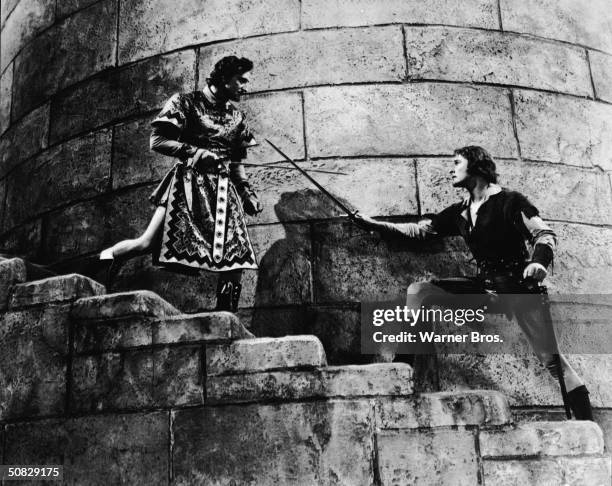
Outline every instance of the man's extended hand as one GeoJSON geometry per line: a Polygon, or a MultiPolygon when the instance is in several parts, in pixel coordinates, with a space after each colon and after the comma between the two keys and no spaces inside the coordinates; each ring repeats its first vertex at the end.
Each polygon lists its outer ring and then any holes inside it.
{"type": "Polygon", "coordinates": [[[243,207],[246,213],[251,216],[255,216],[260,213],[264,209],[261,203],[253,193],[252,195],[246,196],[243,201],[243,207]]]}
{"type": "Polygon", "coordinates": [[[207,167],[214,167],[220,161],[226,158],[226,155],[222,154],[218,154],[208,150],[202,148],[198,148],[195,153],[188,161],[188,165],[191,167],[196,167],[200,164],[207,167]]]}
{"type": "Polygon", "coordinates": [[[523,274],[523,278],[531,278],[537,281],[542,281],[546,277],[548,272],[544,266],[538,263],[533,262],[529,264],[524,270],[523,274]]]}
{"type": "Polygon", "coordinates": [[[369,230],[373,230],[377,228],[378,222],[370,217],[363,215],[357,212],[351,218],[357,226],[369,230]]]}

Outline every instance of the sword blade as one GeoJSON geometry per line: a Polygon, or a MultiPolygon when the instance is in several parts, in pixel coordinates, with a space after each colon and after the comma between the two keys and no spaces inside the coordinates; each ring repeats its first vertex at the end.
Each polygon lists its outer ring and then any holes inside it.
{"type": "MultiPolygon", "coordinates": [[[[277,169],[292,170],[292,171],[299,170],[294,167],[289,167],[277,165],[265,164],[261,164],[249,163],[241,162],[241,165],[251,167],[256,167],[266,169],[277,169]]],[[[331,171],[320,169],[309,169],[305,172],[315,172],[328,174],[335,175],[347,175],[346,173],[340,172],[331,171]]]]}
{"type": "Polygon", "coordinates": [[[269,140],[265,139],[266,142],[288,162],[290,163],[299,171],[314,185],[325,195],[330,199],[346,213],[350,218],[354,217],[356,212],[352,211],[348,208],[340,201],[322,186],[303,169],[299,166],[279,148],[269,140]]]}

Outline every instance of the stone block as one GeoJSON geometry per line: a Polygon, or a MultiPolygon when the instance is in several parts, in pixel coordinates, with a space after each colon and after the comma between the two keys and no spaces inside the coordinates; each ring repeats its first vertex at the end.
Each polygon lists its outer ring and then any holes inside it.
{"type": "Polygon", "coordinates": [[[49,105],[45,105],[33,111],[13,125],[10,129],[5,132],[0,139],[0,177],[4,177],[9,172],[26,159],[46,148],[48,140],[49,109],[49,105]]]}
{"type": "Polygon", "coordinates": [[[450,0],[436,0],[425,3],[415,0],[374,0],[334,0],[330,1],[318,0],[303,0],[302,5],[302,23],[305,28],[352,26],[394,23],[427,24],[444,24],[495,29],[499,27],[496,1],[491,0],[470,0],[466,1],[450,0]]]}
{"type": "Polygon", "coordinates": [[[305,99],[307,151],[310,157],[337,156],[436,154],[452,153],[455,147],[474,144],[489,146],[495,156],[513,157],[517,154],[516,142],[513,135],[508,96],[505,90],[487,87],[478,88],[448,84],[432,83],[420,83],[405,85],[330,87],[306,90],[305,99]]]}
{"type": "Polygon", "coordinates": [[[71,301],[84,297],[97,296],[104,294],[106,290],[101,284],[81,275],[75,274],[69,274],[20,284],[15,287],[9,306],[12,309],[44,304],[71,301]]]}
{"type": "Polygon", "coordinates": [[[64,465],[64,481],[68,484],[86,484],[94,486],[104,486],[110,484],[132,484],[163,485],[168,484],[169,466],[168,446],[170,439],[168,412],[155,412],[119,415],[93,416],[15,424],[11,425],[6,432],[7,442],[5,457],[12,464],[27,464],[64,465]]]}
{"type": "Polygon", "coordinates": [[[141,346],[150,346],[153,342],[153,325],[150,317],[136,316],[113,319],[76,321],[74,327],[74,352],[88,354],[109,351],[118,351],[141,346]]]}
{"type": "Polygon", "coordinates": [[[72,16],[47,30],[26,46],[16,58],[14,75],[15,85],[13,108],[13,117],[18,117],[46,100],[58,91],[101,71],[115,65],[116,44],[117,6],[118,0],[105,0],[72,16]]]}
{"type": "Polygon", "coordinates": [[[196,0],[182,0],[179,5],[169,4],[162,0],[147,1],[139,0],[127,0],[122,2],[119,29],[120,34],[119,55],[120,64],[173,50],[185,46],[207,43],[220,40],[298,30],[299,24],[300,6],[298,0],[279,0],[272,5],[262,0],[251,2],[213,0],[205,5],[196,0]]]}
{"type": "Polygon", "coordinates": [[[23,163],[10,174],[8,179],[7,214],[7,226],[11,227],[33,216],[69,202],[102,194],[108,190],[111,177],[111,156],[112,134],[109,128],[67,142],[47,150],[38,156],[23,163]]]}
{"type": "Polygon", "coordinates": [[[69,325],[67,305],[55,305],[19,311],[10,311],[3,315],[0,328],[0,420],[4,420],[27,417],[36,417],[61,414],[65,412],[66,390],[66,378],[69,325]]]}
{"type": "Polygon", "coordinates": [[[598,294],[608,294],[612,277],[612,231],[606,228],[600,228],[584,225],[556,223],[550,225],[558,236],[559,244],[555,261],[555,273],[547,279],[547,284],[551,293],[583,294],[587,293],[598,294]]]}
{"type": "MultiPolygon", "coordinates": [[[[608,179],[600,172],[565,166],[530,162],[498,160],[496,164],[499,175],[499,182],[503,187],[523,193],[539,210],[542,218],[596,224],[610,224],[612,209],[612,194],[608,179]]],[[[436,213],[464,198],[467,192],[453,188],[449,173],[452,163],[452,159],[417,159],[417,168],[419,193],[422,213],[436,213]]]]}
{"type": "Polygon", "coordinates": [[[239,375],[207,376],[206,393],[208,403],[233,403],[306,400],[316,398],[344,398],[394,396],[407,396],[412,394],[412,368],[404,363],[385,363],[383,364],[359,365],[322,368],[312,371],[275,371],[243,374],[239,375]]]}
{"type": "Polygon", "coordinates": [[[515,427],[493,430],[484,430],[480,432],[479,439],[481,455],[486,458],[495,457],[536,456],[563,456],[593,454],[603,454],[604,448],[603,434],[599,426],[595,422],[581,421],[568,421],[564,422],[536,422],[521,424],[515,427]]]}
{"type": "Polygon", "coordinates": [[[12,294],[15,284],[26,282],[26,266],[24,260],[17,258],[11,258],[0,261],[0,312],[6,310],[8,306],[9,300],[12,294]]]}
{"type": "MultiPolygon", "coordinates": [[[[303,106],[301,93],[289,92],[287,93],[274,93],[251,96],[239,106],[245,113],[247,122],[257,141],[258,145],[248,149],[245,163],[264,163],[284,161],[282,157],[267,144],[264,139],[268,138],[280,148],[286,154],[294,160],[305,159],[305,147],[303,123],[303,106]]],[[[249,174],[249,167],[246,174],[249,174]]]]}
{"type": "Polygon", "coordinates": [[[39,219],[34,221],[12,229],[8,233],[4,233],[0,238],[0,246],[3,250],[12,254],[18,254],[25,258],[38,258],[40,254],[41,240],[41,232],[42,220],[39,219]]]}
{"type": "Polygon", "coordinates": [[[405,429],[462,426],[476,425],[481,426],[494,426],[512,423],[512,413],[505,397],[502,393],[486,390],[468,390],[456,392],[446,392],[424,393],[408,398],[381,401],[379,405],[380,427],[384,429],[405,429]]]}
{"type": "Polygon", "coordinates": [[[396,239],[371,235],[349,223],[318,223],[313,225],[313,279],[315,303],[350,302],[369,300],[393,300],[403,295],[409,284],[415,281],[458,275],[469,269],[467,251],[463,243],[458,238],[423,242],[396,239]]]}
{"type": "Polygon", "coordinates": [[[406,27],[406,50],[408,62],[408,79],[429,79],[522,86],[545,90],[562,92],[585,96],[592,95],[592,90],[588,64],[584,50],[579,48],[507,33],[443,27],[406,27]]]}
{"type": "Polygon", "coordinates": [[[174,165],[175,159],[152,151],[149,147],[149,139],[151,132],[150,122],[154,117],[148,117],[115,126],[114,131],[113,160],[113,189],[118,189],[135,184],[159,181],[174,165]]]}
{"type": "Polygon", "coordinates": [[[11,119],[12,88],[13,76],[13,63],[1,74],[0,79],[0,135],[2,135],[10,125],[11,119]]]}
{"type": "Polygon", "coordinates": [[[63,93],[53,100],[50,138],[53,143],[76,134],[125,117],[142,114],[160,107],[166,99],[176,92],[191,91],[195,85],[195,55],[193,50],[187,50],[141,62],[119,70],[109,72],[102,76],[90,80],[69,91],[63,93]],[[91,100],[97,100],[92,105],[91,100]]]}
{"type": "Polygon", "coordinates": [[[173,430],[174,434],[173,460],[175,482],[180,485],[245,483],[297,485],[312,484],[373,484],[374,478],[372,459],[374,453],[373,434],[374,422],[370,404],[366,401],[332,401],[289,404],[212,407],[174,412],[173,430]]]}
{"type": "Polygon", "coordinates": [[[2,45],[0,67],[1,73],[9,63],[26,44],[54,22],[55,18],[55,2],[47,0],[24,0],[18,2],[10,15],[6,20],[0,35],[0,44],[2,45]]]}
{"type": "Polygon", "coordinates": [[[155,406],[164,407],[187,406],[202,405],[204,401],[204,378],[203,349],[198,346],[181,346],[161,349],[154,351],[153,390],[155,406]]]}
{"type": "Polygon", "coordinates": [[[377,433],[378,461],[378,472],[382,484],[430,484],[461,485],[470,486],[478,483],[478,462],[474,431],[459,428],[455,430],[408,430],[382,431],[377,433]]]}
{"type": "Polygon", "coordinates": [[[606,486],[610,484],[610,457],[564,457],[552,459],[512,460],[503,461],[483,460],[484,483],[502,486],[520,486],[528,484],[549,485],[587,486],[594,485],[606,486]]]}
{"type": "MultiPolygon", "coordinates": [[[[378,215],[418,214],[414,161],[407,159],[376,159],[330,159],[300,163],[300,167],[308,170],[325,171],[333,173],[314,172],[310,174],[322,185],[327,188],[349,208],[371,216],[378,215]]],[[[325,219],[346,215],[343,211],[319,191],[297,171],[270,168],[262,169],[250,169],[249,180],[252,188],[256,191],[265,209],[256,217],[251,218],[252,222],[259,224],[316,219],[325,219]]]]}
{"type": "Polygon", "coordinates": [[[180,315],[179,311],[155,293],[148,291],[132,291],[79,299],[74,305],[71,314],[73,318],[81,321],[88,320],[99,320],[133,316],[149,316],[157,318],[161,318],[180,315]]]}
{"type": "Polygon", "coordinates": [[[206,350],[206,372],[208,376],[227,375],[276,370],[314,368],[326,365],[325,354],[321,343],[315,336],[288,336],[284,338],[262,338],[238,340],[228,344],[208,346],[206,350]]]}
{"type": "Polygon", "coordinates": [[[310,235],[309,226],[305,224],[287,224],[283,225],[270,225],[254,226],[249,228],[249,233],[258,261],[259,268],[258,272],[247,272],[243,278],[243,292],[240,305],[248,307],[257,307],[275,305],[299,304],[312,302],[310,235]]]}
{"type": "Polygon", "coordinates": [[[552,94],[521,91],[515,91],[515,100],[517,132],[523,158],[583,166],[598,166],[606,170],[612,169],[612,143],[608,135],[612,127],[612,107],[606,104],[588,100],[565,97],[552,94]]]}
{"type": "Polygon", "coordinates": [[[170,344],[206,341],[223,341],[233,339],[245,339],[253,336],[241,323],[236,315],[228,312],[209,312],[203,313],[177,316],[163,319],[155,323],[153,327],[153,344],[170,344]]]}
{"type": "Polygon", "coordinates": [[[58,2],[56,9],[56,14],[58,18],[62,18],[68,16],[76,11],[81,10],[97,2],[97,0],[63,0],[62,2],[58,2]]]}
{"type": "Polygon", "coordinates": [[[612,102],[612,56],[595,51],[589,51],[589,58],[596,98],[603,101],[612,102]]]}
{"type": "Polygon", "coordinates": [[[612,33],[609,27],[612,20],[608,2],[604,0],[596,0],[586,4],[569,0],[529,0],[509,1],[505,0],[500,3],[503,30],[530,34],[596,48],[606,51],[612,51],[612,33]]]}
{"type": "Polygon", "coordinates": [[[248,89],[255,91],[273,90],[316,85],[385,81],[401,81],[405,76],[406,63],[404,58],[401,26],[389,26],[362,29],[306,31],[210,45],[200,49],[200,79],[205,79],[211,71],[216,61],[227,55],[235,55],[257,60],[257,64],[252,72],[248,89]]]}

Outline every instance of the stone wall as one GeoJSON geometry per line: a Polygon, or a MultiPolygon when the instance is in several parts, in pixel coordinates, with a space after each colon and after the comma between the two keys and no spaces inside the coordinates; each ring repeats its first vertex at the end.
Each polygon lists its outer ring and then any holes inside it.
{"type": "MultiPolygon", "coordinates": [[[[344,172],[343,177],[320,173],[316,177],[357,209],[369,215],[411,219],[440,209],[458,198],[446,175],[453,148],[481,143],[498,159],[503,184],[528,194],[559,233],[561,244],[549,287],[556,292],[605,292],[610,288],[612,263],[612,87],[612,16],[605,0],[429,0],[353,0],[207,1],[121,0],[15,0],[2,2],[0,70],[0,248],[67,271],[82,271],[90,257],[107,245],[142,232],[152,212],[146,197],[173,162],[148,150],[149,121],[171,93],[201,88],[213,62],[224,54],[237,53],[254,59],[252,93],[242,105],[258,138],[270,138],[306,167],[344,172]]],[[[358,360],[358,301],[368,298],[395,297],[415,280],[470,271],[462,242],[408,246],[369,235],[350,225],[296,173],[284,170],[248,169],[249,175],[266,208],[248,224],[261,264],[259,273],[245,272],[240,316],[257,335],[313,332],[323,339],[331,363],[358,360]]],[[[212,308],[214,276],[187,277],[153,269],[147,256],[130,261],[119,275],[118,289],[144,288],[155,291],[186,312],[212,308]]],[[[279,158],[264,143],[250,151],[249,163],[278,162],[279,158]]],[[[532,404],[550,405],[554,383],[542,379],[547,392],[532,404]]],[[[510,403],[523,404],[519,390],[509,387],[510,403]]],[[[611,406],[605,388],[597,397],[599,406],[611,406]]]]}

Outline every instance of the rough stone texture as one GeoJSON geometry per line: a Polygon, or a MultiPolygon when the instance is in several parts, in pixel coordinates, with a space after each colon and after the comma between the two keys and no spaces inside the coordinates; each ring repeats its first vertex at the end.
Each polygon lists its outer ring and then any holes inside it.
{"type": "Polygon", "coordinates": [[[156,406],[169,407],[193,405],[200,405],[204,403],[204,375],[203,350],[198,346],[183,346],[162,349],[154,351],[153,388],[153,394],[156,406]]]}
{"type": "Polygon", "coordinates": [[[586,55],[583,49],[506,33],[442,27],[406,27],[406,49],[408,61],[408,75],[410,79],[430,79],[464,82],[476,82],[522,86],[587,96],[593,94],[586,55]]]}
{"type": "Polygon", "coordinates": [[[74,319],[83,320],[97,320],[130,316],[151,316],[159,318],[178,315],[180,312],[155,293],[148,291],[133,291],[131,292],[119,293],[79,299],[74,305],[71,314],[74,319]]]}
{"type": "Polygon", "coordinates": [[[611,470],[609,457],[582,457],[578,458],[566,457],[562,458],[529,460],[492,461],[488,460],[483,461],[484,480],[486,484],[492,484],[498,486],[520,486],[530,484],[546,485],[589,486],[608,486],[610,482],[610,476],[611,470]]]}
{"type": "Polygon", "coordinates": [[[237,316],[231,313],[223,311],[179,316],[164,319],[155,324],[153,330],[153,344],[170,344],[200,341],[222,341],[232,339],[241,339],[254,337],[241,323],[237,316]]]}
{"type": "Polygon", "coordinates": [[[595,165],[607,170],[612,169],[612,144],[609,134],[612,129],[612,106],[592,101],[536,92],[515,91],[515,99],[517,131],[523,158],[585,166],[595,165]]]}
{"type": "Polygon", "coordinates": [[[50,138],[53,143],[80,132],[88,130],[117,119],[140,114],[160,107],[167,98],[177,91],[190,91],[194,88],[195,78],[194,68],[195,62],[195,51],[187,50],[145,61],[91,80],[58,97],[53,101],[50,138]]]}
{"type": "Polygon", "coordinates": [[[0,44],[2,45],[0,65],[0,71],[2,71],[21,49],[25,45],[39,33],[53,23],[55,15],[55,2],[51,0],[21,0],[16,6],[9,17],[7,19],[0,35],[0,44]]]}
{"type": "Polygon", "coordinates": [[[290,336],[283,338],[265,338],[238,340],[226,345],[210,346],[206,348],[206,374],[210,376],[258,372],[277,369],[310,368],[326,366],[325,354],[321,343],[315,336],[290,336]]]}
{"type": "MultiPolygon", "coordinates": [[[[529,162],[498,160],[496,164],[500,184],[510,190],[515,190],[527,196],[539,210],[544,219],[548,219],[600,224],[610,224],[612,216],[612,191],[605,175],[597,171],[529,162]]],[[[417,159],[418,186],[422,213],[436,213],[461,200],[468,193],[453,188],[449,173],[452,166],[452,159],[417,159]]]]}
{"type": "Polygon", "coordinates": [[[386,238],[369,234],[349,223],[320,223],[313,226],[313,278],[315,303],[319,303],[373,300],[392,300],[404,294],[405,290],[413,281],[428,280],[436,276],[440,278],[447,276],[459,275],[464,271],[469,271],[468,256],[463,242],[458,239],[451,239],[423,242],[386,238]]]}
{"type": "Polygon", "coordinates": [[[216,407],[174,412],[174,478],[177,485],[230,484],[233,480],[238,484],[276,484],[293,485],[316,484],[371,484],[373,480],[372,456],[374,452],[372,435],[374,426],[371,405],[366,401],[343,401],[288,404],[216,407]]]}
{"type": "Polygon", "coordinates": [[[590,64],[595,90],[595,95],[597,99],[603,100],[608,102],[612,102],[612,56],[594,51],[589,51],[589,56],[590,64]]]}
{"type": "Polygon", "coordinates": [[[382,429],[403,429],[425,427],[441,427],[475,425],[483,426],[508,424],[512,422],[512,415],[505,396],[498,392],[483,390],[469,390],[461,392],[450,392],[424,393],[410,398],[381,401],[379,405],[380,425],[382,429]]]}
{"type": "Polygon", "coordinates": [[[248,272],[243,275],[243,293],[240,304],[249,307],[257,307],[269,305],[281,305],[312,302],[312,289],[310,251],[310,237],[309,226],[305,224],[287,224],[283,225],[269,225],[250,227],[249,232],[258,260],[259,266],[258,272],[248,272]]]}
{"type": "Polygon", "coordinates": [[[296,30],[299,28],[299,0],[279,0],[273,5],[262,0],[251,2],[214,0],[207,2],[205,6],[197,0],[183,0],[179,3],[168,3],[163,0],[146,1],[140,0],[126,0],[121,3],[119,59],[120,64],[176,49],[180,47],[228,39],[296,30]]]}
{"type": "Polygon", "coordinates": [[[128,192],[116,194],[106,199],[95,199],[73,205],[49,214],[46,218],[47,224],[43,248],[46,261],[54,261],[64,258],[73,257],[95,251],[100,251],[104,246],[109,245],[126,238],[133,238],[142,233],[149,223],[152,211],[148,203],[143,204],[152,191],[152,187],[143,187],[128,192]]]}
{"type": "Polygon", "coordinates": [[[0,22],[3,29],[5,22],[7,18],[12,12],[15,7],[20,0],[4,0],[0,5],[0,22]]]}
{"type": "Polygon", "coordinates": [[[378,458],[379,462],[379,474],[382,484],[435,484],[471,486],[478,483],[478,467],[475,443],[474,432],[460,428],[456,430],[410,430],[382,431],[377,433],[378,458]]]}
{"type": "Polygon", "coordinates": [[[98,321],[76,321],[74,328],[74,353],[96,353],[108,351],[117,351],[134,347],[152,345],[153,326],[149,317],[140,317],[109,319],[98,321]]]}
{"type": "Polygon", "coordinates": [[[404,86],[362,86],[309,89],[305,93],[308,150],[309,156],[360,155],[398,155],[451,153],[458,146],[474,144],[489,146],[494,156],[515,156],[517,151],[512,129],[509,101],[505,90],[485,87],[478,88],[446,84],[424,83],[404,86]]]}
{"type": "Polygon", "coordinates": [[[249,89],[254,91],[282,89],[292,87],[332,84],[380,81],[398,81],[404,78],[406,66],[403,51],[403,39],[400,25],[388,27],[342,30],[300,32],[212,45],[200,49],[200,79],[205,79],[211,71],[216,61],[227,55],[236,55],[258,60],[250,78],[249,89]]]}
{"type": "MultiPolygon", "coordinates": [[[[368,215],[416,214],[418,210],[416,195],[415,173],[414,164],[411,159],[384,159],[324,160],[299,164],[306,170],[311,169],[341,173],[337,175],[317,172],[310,173],[316,180],[352,209],[368,215]]],[[[323,196],[299,171],[279,169],[251,169],[249,176],[251,186],[256,192],[265,209],[258,216],[249,219],[255,223],[265,223],[332,218],[345,215],[340,208],[323,196]]]]}
{"type": "Polygon", "coordinates": [[[33,111],[6,131],[0,139],[0,177],[5,177],[3,176],[27,158],[46,148],[48,139],[49,109],[49,105],[45,105],[33,111]]]}
{"type": "Polygon", "coordinates": [[[86,484],[94,486],[105,486],[109,484],[133,484],[164,485],[168,483],[169,460],[168,447],[170,440],[168,411],[146,414],[135,414],[83,417],[61,420],[52,420],[10,425],[6,431],[7,443],[5,460],[13,464],[64,465],[64,483],[69,484],[86,484]]]}
{"type": "Polygon", "coordinates": [[[502,23],[504,30],[526,33],[544,37],[562,40],[567,42],[585,45],[607,51],[612,53],[612,16],[610,12],[609,3],[605,0],[596,0],[586,3],[569,0],[502,0],[500,4],[501,8],[502,23]]]}
{"type": "Polygon", "coordinates": [[[328,368],[324,367],[313,371],[278,371],[233,375],[207,377],[206,388],[207,402],[212,403],[232,403],[278,401],[292,401],[316,398],[345,398],[371,396],[407,396],[413,393],[412,368],[405,363],[385,363],[379,364],[332,367],[328,368]]]}
{"type": "Polygon", "coordinates": [[[24,261],[18,258],[12,258],[0,261],[0,312],[6,310],[15,284],[22,283],[26,281],[26,267],[24,261]]]}
{"type": "Polygon", "coordinates": [[[0,78],[0,135],[3,134],[10,124],[11,119],[10,115],[11,111],[12,95],[13,69],[13,64],[11,64],[2,74],[0,78]]]}
{"type": "Polygon", "coordinates": [[[41,242],[41,225],[42,221],[39,219],[32,222],[16,228],[14,228],[0,237],[0,246],[3,250],[12,254],[18,254],[23,257],[28,258],[39,258],[41,242]]]}
{"type": "Polygon", "coordinates": [[[90,5],[97,2],[99,0],[63,0],[57,3],[56,12],[57,17],[60,18],[65,17],[78,10],[84,9],[90,5]]]}
{"type": "Polygon", "coordinates": [[[106,192],[110,183],[111,175],[111,155],[112,135],[110,129],[105,129],[51,148],[40,155],[22,164],[9,176],[8,185],[6,227],[12,227],[33,216],[71,201],[88,198],[106,192]]]}
{"type": "Polygon", "coordinates": [[[66,363],[68,351],[68,305],[40,307],[28,310],[7,312],[0,322],[0,421],[21,417],[33,417],[59,414],[65,412],[66,376],[66,363]]]}
{"type": "Polygon", "coordinates": [[[12,309],[36,305],[70,301],[83,297],[100,295],[105,293],[105,288],[101,284],[81,275],[75,274],[69,274],[20,284],[15,287],[9,306],[12,309]]]}
{"type": "Polygon", "coordinates": [[[117,6],[118,0],[105,0],[71,17],[47,30],[24,48],[15,60],[15,87],[13,105],[13,117],[19,117],[33,107],[45,101],[56,92],[89,76],[115,65],[116,42],[117,6]]]}
{"type": "Polygon", "coordinates": [[[570,293],[583,294],[587,293],[600,294],[608,294],[612,277],[612,230],[605,228],[599,228],[582,225],[576,225],[556,223],[551,226],[558,236],[560,244],[555,261],[555,272],[548,280],[549,289],[551,293],[570,293]]]}
{"type": "Polygon", "coordinates": [[[285,160],[265,142],[263,138],[268,138],[280,148],[287,155],[296,160],[303,159],[305,155],[303,123],[302,97],[300,93],[272,93],[252,96],[245,100],[239,107],[245,112],[247,122],[259,145],[248,149],[247,163],[265,163],[285,160]]]}
{"type": "Polygon", "coordinates": [[[113,158],[113,189],[118,189],[130,185],[161,180],[166,173],[175,164],[175,159],[155,152],[149,148],[149,139],[151,132],[150,123],[155,116],[151,116],[115,126],[114,131],[113,158]]]}
{"type": "Polygon", "coordinates": [[[590,454],[603,454],[604,444],[602,431],[596,423],[581,421],[569,422],[536,422],[519,425],[510,429],[504,429],[485,431],[479,433],[480,450],[482,457],[541,456],[577,455],[590,454]]]}
{"type": "Polygon", "coordinates": [[[374,0],[334,0],[330,1],[320,0],[304,0],[302,8],[302,23],[305,28],[312,28],[346,26],[355,26],[368,24],[403,23],[444,24],[479,27],[494,29],[499,28],[496,2],[492,0],[470,0],[466,1],[450,0],[434,0],[426,3],[416,0],[374,0]]]}

